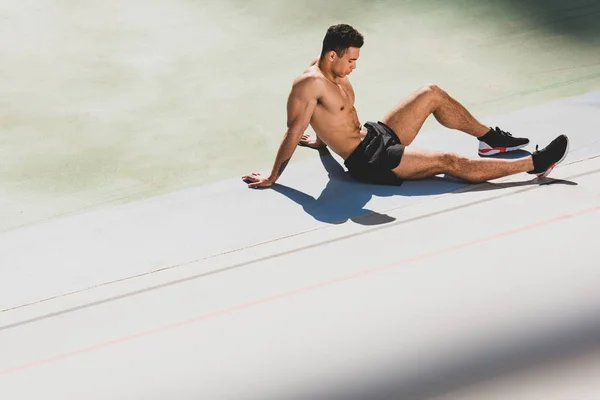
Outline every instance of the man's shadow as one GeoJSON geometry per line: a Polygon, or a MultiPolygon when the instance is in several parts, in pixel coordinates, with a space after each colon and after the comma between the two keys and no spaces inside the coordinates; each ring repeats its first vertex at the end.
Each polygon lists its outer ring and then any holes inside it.
{"type": "Polygon", "coordinates": [[[378,225],[396,221],[393,217],[364,208],[373,196],[385,197],[398,195],[403,196],[415,196],[432,195],[448,193],[467,186],[473,186],[474,191],[504,189],[509,187],[557,183],[577,185],[573,182],[545,178],[543,182],[536,178],[529,181],[509,183],[488,183],[481,185],[473,185],[450,176],[411,181],[406,181],[400,186],[388,186],[362,183],[355,180],[331,154],[327,148],[319,148],[320,159],[329,176],[329,180],[325,188],[316,199],[312,196],[291,187],[276,183],[271,188],[287,197],[301,206],[306,212],[319,221],[331,224],[341,224],[351,220],[356,223],[364,225],[378,225]]]}

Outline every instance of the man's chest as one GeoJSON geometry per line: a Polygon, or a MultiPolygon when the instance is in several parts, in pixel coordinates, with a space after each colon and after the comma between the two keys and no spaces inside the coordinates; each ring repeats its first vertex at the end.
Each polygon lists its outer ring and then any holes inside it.
{"type": "Polygon", "coordinates": [[[327,89],[321,100],[322,105],[330,111],[333,112],[337,112],[349,110],[353,108],[355,99],[354,92],[350,83],[331,84],[327,89]]]}

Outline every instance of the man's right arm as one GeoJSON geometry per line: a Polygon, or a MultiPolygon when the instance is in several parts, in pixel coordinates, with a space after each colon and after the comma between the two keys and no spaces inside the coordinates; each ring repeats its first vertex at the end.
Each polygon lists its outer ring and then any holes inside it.
{"type": "Polygon", "coordinates": [[[249,183],[248,187],[267,187],[272,185],[281,175],[285,169],[310,122],[313,113],[316,107],[319,95],[319,87],[317,82],[314,77],[308,76],[301,78],[295,82],[288,97],[287,106],[287,129],[278,150],[272,170],[268,178],[256,173],[241,178],[249,183]]]}

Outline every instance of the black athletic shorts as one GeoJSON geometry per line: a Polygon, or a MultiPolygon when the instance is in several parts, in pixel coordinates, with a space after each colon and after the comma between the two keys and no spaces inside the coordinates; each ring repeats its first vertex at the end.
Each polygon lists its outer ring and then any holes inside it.
{"type": "Polygon", "coordinates": [[[358,181],[385,185],[399,185],[404,181],[396,176],[392,170],[398,166],[402,157],[405,146],[401,144],[399,139],[395,132],[388,126],[380,122],[368,122],[363,125],[367,128],[368,132],[362,141],[349,157],[344,162],[350,174],[358,181]]]}

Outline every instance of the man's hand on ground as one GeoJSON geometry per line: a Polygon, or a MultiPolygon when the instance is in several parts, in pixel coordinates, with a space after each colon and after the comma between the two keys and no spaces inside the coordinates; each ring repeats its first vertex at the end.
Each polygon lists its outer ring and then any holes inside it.
{"type": "Polygon", "coordinates": [[[299,145],[316,149],[321,148],[326,146],[316,138],[311,138],[309,134],[304,134],[301,139],[299,143],[299,145]]]}
{"type": "Polygon", "coordinates": [[[253,173],[242,177],[242,180],[247,183],[249,188],[263,188],[270,187],[273,183],[269,178],[259,173],[253,173]]]}

